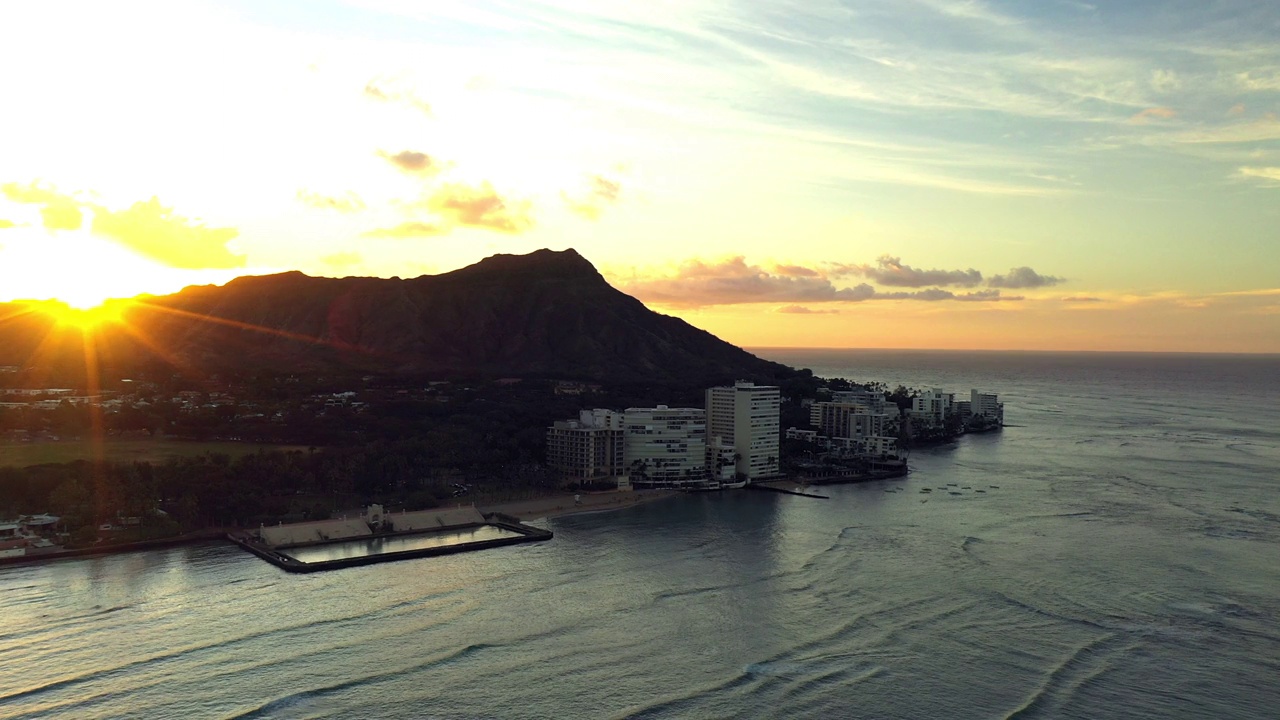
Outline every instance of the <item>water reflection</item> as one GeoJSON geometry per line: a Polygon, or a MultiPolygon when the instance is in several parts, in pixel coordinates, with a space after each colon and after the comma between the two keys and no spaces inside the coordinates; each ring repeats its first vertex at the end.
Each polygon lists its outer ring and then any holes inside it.
{"type": "Polygon", "coordinates": [[[504,538],[519,537],[521,533],[494,526],[483,526],[465,530],[418,535],[371,538],[318,546],[294,548],[282,553],[302,562],[313,563],[348,558],[378,555],[504,538]]]}

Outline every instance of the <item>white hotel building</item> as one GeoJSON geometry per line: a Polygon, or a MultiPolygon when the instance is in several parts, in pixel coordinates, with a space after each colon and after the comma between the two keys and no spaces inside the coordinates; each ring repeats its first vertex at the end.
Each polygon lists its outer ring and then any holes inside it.
{"type": "Polygon", "coordinates": [[[651,487],[679,488],[705,485],[707,477],[707,431],[705,411],[697,408],[669,408],[663,404],[653,408],[627,408],[624,414],[623,432],[625,471],[630,477],[631,485],[638,488],[651,487]]]}
{"type": "Polygon", "coordinates": [[[750,382],[739,381],[730,387],[716,387],[706,390],[706,427],[708,437],[720,439],[721,445],[732,444],[736,455],[736,472],[744,475],[749,481],[778,475],[779,465],[780,392],[777,386],[758,386],[750,382]]]}

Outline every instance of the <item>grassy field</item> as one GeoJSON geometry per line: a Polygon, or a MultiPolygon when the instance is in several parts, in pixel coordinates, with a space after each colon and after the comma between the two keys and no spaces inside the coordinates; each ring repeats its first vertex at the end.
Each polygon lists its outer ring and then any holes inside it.
{"type": "MultiPolygon", "coordinates": [[[[226,454],[235,457],[254,453],[260,450],[307,450],[303,447],[215,441],[205,442],[173,440],[140,439],[108,440],[103,444],[103,456],[105,460],[117,462],[146,461],[158,462],[175,457],[187,457],[213,452],[226,454]]],[[[60,463],[92,459],[93,452],[89,441],[57,441],[21,443],[0,442],[0,466],[26,466],[50,463],[60,463]]]]}

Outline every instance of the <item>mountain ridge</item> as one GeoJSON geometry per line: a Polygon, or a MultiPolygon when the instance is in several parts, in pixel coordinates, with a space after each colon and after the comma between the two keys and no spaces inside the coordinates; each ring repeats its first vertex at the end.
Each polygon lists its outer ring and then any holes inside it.
{"type": "MultiPolygon", "coordinates": [[[[795,370],[759,358],[681,320],[652,311],[636,299],[612,287],[588,260],[573,250],[542,250],[523,255],[493,255],[469,266],[441,274],[413,278],[313,277],[297,271],[237,278],[221,286],[192,286],[171,295],[148,298],[127,309],[122,326],[99,328],[105,362],[126,366],[158,360],[201,373],[248,368],[324,372],[352,371],[449,377],[548,377],[609,382],[727,382],[736,379],[767,381],[789,377],[795,370]]],[[[15,333],[10,322],[0,324],[0,364],[23,364],[14,351],[34,353],[31,329],[15,333]]]]}

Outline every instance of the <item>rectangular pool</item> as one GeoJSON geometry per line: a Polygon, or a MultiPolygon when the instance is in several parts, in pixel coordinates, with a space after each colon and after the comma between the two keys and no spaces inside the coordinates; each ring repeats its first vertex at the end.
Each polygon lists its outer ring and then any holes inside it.
{"type": "Polygon", "coordinates": [[[329,544],[283,550],[278,553],[305,563],[316,563],[349,558],[382,555],[436,547],[442,547],[502,538],[521,537],[521,533],[498,527],[488,525],[460,530],[376,538],[366,538],[329,544]]]}

